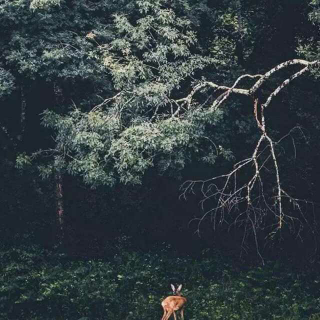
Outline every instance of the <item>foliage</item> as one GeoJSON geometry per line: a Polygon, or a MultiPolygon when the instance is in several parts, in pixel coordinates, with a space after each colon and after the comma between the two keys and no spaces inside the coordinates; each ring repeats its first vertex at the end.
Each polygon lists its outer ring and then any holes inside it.
{"type": "Polygon", "coordinates": [[[3,96],[8,95],[13,91],[14,87],[14,78],[12,74],[4,69],[0,67],[0,98],[3,96]]]}
{"type": "MultiPolygon", "coordinates": [[[[90,45],[85,39],[85,34],[78,34],[71,31],[75,28],[81,28],[85,31],[85,24],[89,29],[92,22],[91,18],[86,21],[80,18],[75,11],[70,10],[65,4],[60,7],[53,7],[51,11],[46,11],[40,10],[32,11],[28,6],[29,1],[11,2],[6,1],[1,7],[1,21],[4,28],[1,32],[1,40],[5,54],[1,59],[5,65],[16,77],[16,83],[20,85],[23,79],[33,80],[40,77],[44,77],[51,81],[58,78],[73,78],[79,76],[86,78],[98,69],[92,66],[93,60],[87,55],[87,64],[84,66],[83,61],[85,52],[90,45]]],[[[30,7],[40,6],[40,1],[32,1],[30,7]]],[[[52,5],[52,1],[43,1],[41,6],[52,5]]],[[[76,6],[80,7],[84,5],[80,3],[76,6]]]]}
{"type": "Polygon", "coordinates": [[[1,250],[1,282],[0,291],[1,317],[8,319],[77,319],[84,317],[91,319],[131,319],[160,318],[162,313],[160,303],[163,298],[170,293],[170,283],[183,283],[183,292],[188,300],[186,311],[187,319],[300,319],[316,319],[320,311],[320,303],[317,293],[318,284],[320,280],[318,275],[299,273],[278,264],[271,264],[263,268],[251,268],[241,271],[232,269],[228,261],[222,258],[217,252],[212,257],[207,253],[197,260],[192,258],[176,256],[167,250],[156,253],[139,253],[120,251],[113,257],[108,260],[71,261],[65,255],[42,250],[38,246],[28,247],[16,247],[1,250]]]}
{"type": "MultiPolygon", "coordinates": [[[[310,31],[311,31],[308,37],[302,38],[300,40],[300,44],[297,50],[299,54],[309,60],[316,60],[320,58],[319,41],[317,35],[319,34],[320,26],[320,5],[319,1],[315,0],[310,2],[310,6],[312,9],[309,15],[309,19],[313,27],[310,31]]],[[[313,71],[313,75],[318,79],[320,76],[319,67],[313,71]]]]}
{"type": "Polygon", "coordinates": [[[102,63],[111,77],[114,91],[114,95],[88,112],[84,113],[77,109],[64,116],[55,115],[51,110],[44,113],[44,125],[54,128],[57,133],[57,153],[63,151],[67,173],[83,176],[84,181],[94,186],[98,184],[113,184],[118,180],[125,183],[141,183],[141,178],[148,168],[157,165],[162,173],[166,171],[176,172],[184,168],[190,161],[193,155],[197,153],[209,162],[213,162],[217,155],[215,144],[205,143],[205,139],[211,140],[212,132],[208,127],[216,125],[222,118],[222,112],[212,113],[193,110],[180,118],[180,111],[173,98],[183,94],[185,85],[189,83],[195,72],[214,60],[193,53],[196,49],[196,37],[191,28],[191,23],[186,18],[177,16],[173,9],[167,6],[167,1],[137,1],[133,17],[117,14],[114,18],[114,31],[121,36],[101,46],[102,63]]]}
{"type": "Polygon", "coordinates": [[[30,9],[34,9],[32,10],[39,9],[48,9],[53,6],[56,6],[61,4],[61,0],[32,0],[30,4],[30,9]]]}

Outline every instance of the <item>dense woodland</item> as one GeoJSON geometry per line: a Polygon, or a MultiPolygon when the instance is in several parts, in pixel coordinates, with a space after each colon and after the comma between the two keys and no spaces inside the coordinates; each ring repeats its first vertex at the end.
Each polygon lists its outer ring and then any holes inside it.
{"type": "Polygon", "coordinates": [[[161,319],[161,301],[170,291],[170,283],[182,284],[187,301],[184,318],[197,320],[214,319],[320,319],[320,179],[320,0],[0,0],[0,220],[0,319],[88,319],[161,319]]]}

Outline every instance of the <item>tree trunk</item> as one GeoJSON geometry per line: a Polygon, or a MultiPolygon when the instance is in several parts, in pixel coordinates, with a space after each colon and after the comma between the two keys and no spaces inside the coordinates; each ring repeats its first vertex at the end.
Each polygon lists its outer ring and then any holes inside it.
{"type": "Polygon", "coordinates": [[[23,86],[20,90],[21,96],[21,104],[20,121],[20,134],[18,140],[21,141],[23,140],[24,132],[25,132],[26,118],[26,99],[23,86]]]}
{"type": "Polygon", "coordinates": [[[56,173],[55,179],[56,187],[56,205],[57,205],[56,209],[58,226],[59,226],[60,238],[63,237],[64,231],[64,210],[63,191],[63,177],[61,173],[56,173]]]}
{"type": "Polygon", "coordinates": [[[242,7],[241,0],[237,0],[236,7],[237,5],[237,38],[236,42],[235,55],[236,55],[238,59],[238,63],[243,67],[245,67],[244,55],[243,38],[243,31],[242,12],[242,7]]]}

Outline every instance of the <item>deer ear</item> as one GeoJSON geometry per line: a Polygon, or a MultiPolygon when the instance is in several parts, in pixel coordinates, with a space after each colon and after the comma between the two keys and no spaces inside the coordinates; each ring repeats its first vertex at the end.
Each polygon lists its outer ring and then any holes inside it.
{"type": "Polygon", "coordinates": [[[172,291],[175,292],[175,288],[173,284],[171,284],[172,291]]]}
{"type": "Polygon", "coordinates": [[[181,283],[177,289],[177,292],[180,292],[182,288],[182,284],[181,283]]]}

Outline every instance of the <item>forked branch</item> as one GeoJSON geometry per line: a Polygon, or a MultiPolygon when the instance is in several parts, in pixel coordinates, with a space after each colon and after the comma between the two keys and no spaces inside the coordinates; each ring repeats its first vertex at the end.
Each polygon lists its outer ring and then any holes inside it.
{"type": "MultiPolygon", "coordinates": [[[[299,205],[299,200],[292,197],[282,188],[281,178],[277,156],[276,147],[284,138],[274,142],[268,133],[266,120],[264,112],[278,94],[295,79],[304,74],[312,68],[320,66],[320,61],[309,62],[301,59],[294,59],[280,64],[263,74],[252,75],[246,74],[239,77],[231,87],[221,86],[209,81],[204,81],[196,85],[188,96],[175,101],[187,110],[192,108],[196,93],[206,88],[213,88],[215,93],[220,93],[210,106],[211,111],[217,110],[234,93],[249,97],[253,102],[253,114],[260,133],[260,137],[250,157],[236,163],[231,171],[225,174],[205,180],[187,181],[181,186],[182,197],[186,197],[187,193],[194,192],[196,187],[200,187],[203,197],[202,206],[209,199],[214,200],[215,205],[204,213],[202,217],[197,219],[198,223],[197,231],[199,232],[200,225],[207,216],[211,216],[214,226],[218,223],[226,222],[225,213],[238,212],[231,224],[246,224],[245,230],[249,230],[246,226],[250,225],[257,243],[257,230],[263,227],[263,219],[267,212],[272,212],[277,219],[276,228],[272,232],[282,229],[285,222],[296,223],[298,219],[284,212],[283,201],[288,200],[300,210],[303,219],[305,219],[299,205]],[[273,74],[292,65],[296,65],[304,67],[286,79],[267,97],[264,103],[259,103],[257,96],[261,87],[273,74]],[[266,195],[262,173],[266,171],[274,173],[274,192],[266,195]],[[246,89],[237,87],[242,79],[258,79],[250,88],[246,89]]],[[[286,137],[290,135],[291,131],[286,137]]]]}

